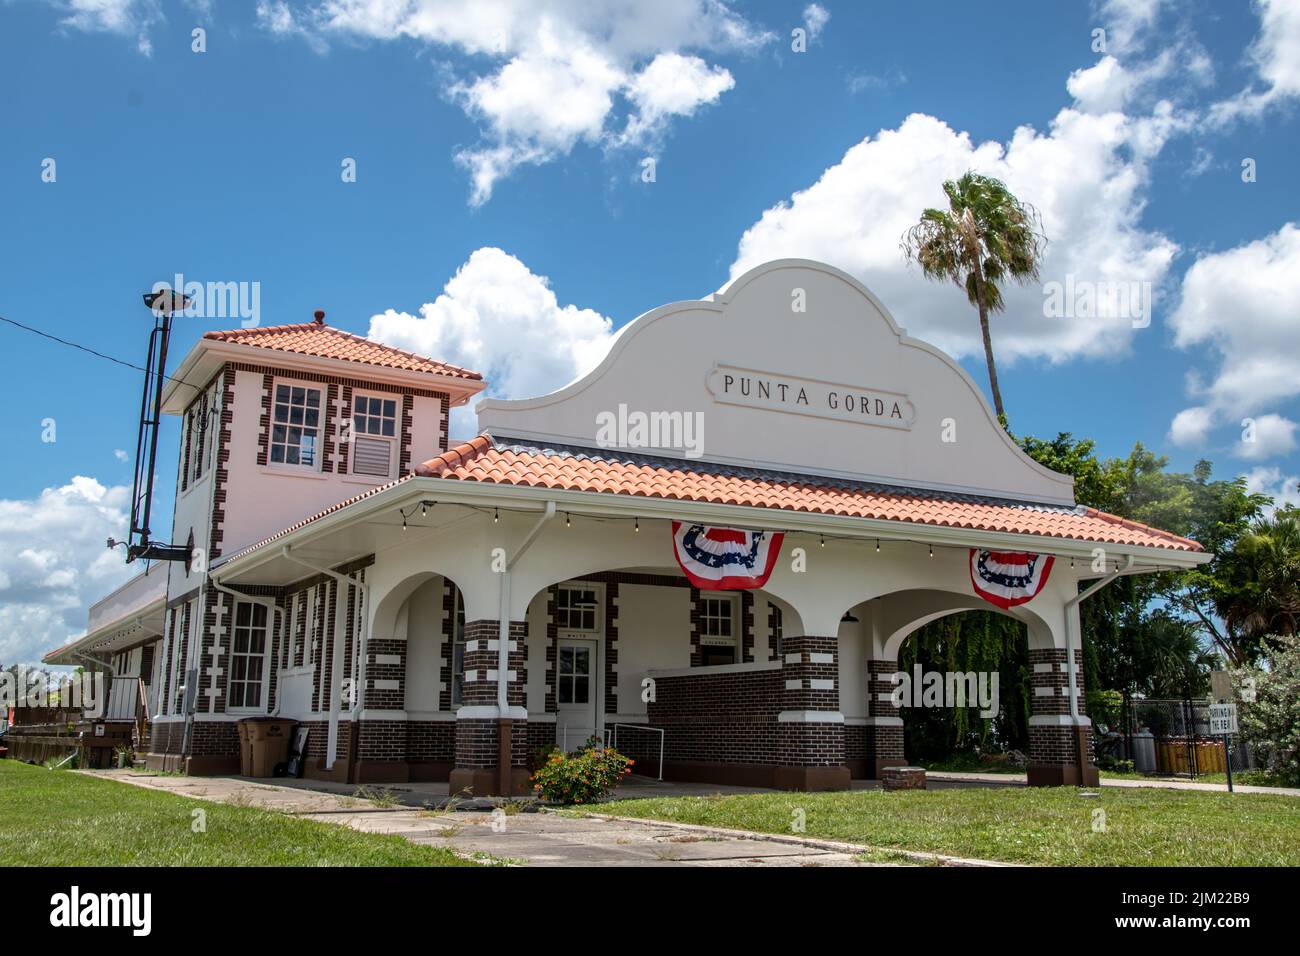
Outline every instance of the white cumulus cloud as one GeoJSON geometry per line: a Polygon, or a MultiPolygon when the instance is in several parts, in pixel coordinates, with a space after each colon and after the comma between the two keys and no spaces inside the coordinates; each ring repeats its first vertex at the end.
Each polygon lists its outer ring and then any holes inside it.
{"type": "Polygon", "coordinates": [[[1300,95],[1300,0],[1255,0],[1254,6],[1260,17],[1260,31],[1249,50],[1248,57],[1256,71],[1258,84],[1242,91],[1235,96],[1219,103],[1211,111],[1211,121],[1225,123],[1243,117],[1258,116],[1270,107],[1300,95]]]}
{"type": "Polygon", "coordinates": [[[554,162],[582,143],[607,147],[656,145],[671,118],[690,116],[735,85],[729,70],[703,60],[699,54],[747,53],[771,41],[774,35],[750,23],[724,0],[657,0],[652,4],[630,4],[621,0],[328,0],[299,4],[282,0],[263,0],[258,7],[259,22],[272,33],[302,36],[322,47],[334,36],[385,41],[411,39],[474,58],[448,87],[448,94],[480,125],[481,141],[459,151],[455,158],[470,173],[472,206],[488,201],[497,183],[521,166],[554,162]]]}
{"type": "Polygon", "coordinates": [[[89,33],[109,33],[134,39],[140,52],[147,56],[152,53],[152,44],[148,31],[165,19],[159,0],[46,0],[64,15],[59,22],[63,26],[89,33]]]}
{"type": "MultiPolygon", "coordinates": [[[[445,285],[442,294],[413,314],[390,309],[371,318],[369,338],[482,372],[490,383],[489,394],[505,398],[525,398],[549,393],[591,370],[606,354],[614,338],[611,320],[593,310],[560,304],[546,277],[534,274],[520,260],[498,248],[486,247],[476,250],[445,285]]],[[[457,409],[451,423],[455,438],[475,435],[476,426],[470,413],[457,409]]]]}
{"type": "Polygon", "coordinates": [[[831,16],[827,9],[816,3],[811,3],[804,8],[802,16],[807,35],[810,41],[817,40],[828,22],[831,16]]]}
{"type": "Polygon", "coordinates": [[[1290,222],[1271,235],[1227,250],[1200,255],[1184,275],[1180,300],[1170,319],[1178,347],[1205,348],[1221,361],[1211,375],[1192,375],[1190,392],[1197,405],[1180,413],[1175,422],[1192,412],[1204,423],[1202,434],[1215,424],[1237,428],[1244,417],[1256,420],[1256,450],[1238,453],[1253,459],[1289,452],[1295,445],[1295,424],[1275,412],[1279,404],[1300,395],[1300,298],[1300,226],[1290,222]]]}
{"type": "MultiPolygon", "coordinates": [[[[947,205],[940,184],[972,169],[1002,179],[1021,199],[1038,207],[1049,242],[1041,271],[1042,282],[1150,283],[1156,301],[1178,247],[1169,237],[1140,225],[1148,176],[1147,165],[1180,121],[1163,107],[1144,117],[1061,110],[1044,133],[1024,125],[1006,142],[979,142],[932,116],[913,113],[897,129],[885,129],[853,146],[813,184],[770,208],[743,234],[732,270],[733,276],[767,260],[792,256],[822,260],[850,272],[881,297],[908,332],[960,357],[983,353],[976,319],[963,291],[952,285],[925,281],[916,266],[909,267],[899,249],[900,238],[926,207],[947,205]]],[[[1130,318],[1045,318],[1043,287],[1006,286],[1006,311],[993,318],[993,340],[999,359],[1009,363],[1026,357],[1061,362],[1078,357],[1107,356],[1126,352],[1136,331],[1130,318]]]]}
{"type": "Polygon", "coordinates": [[[1273,506],[1265,510],[1270,513],[1277,508],[1289,506],[1300,507],[1300,479],[1295,475],[1284,475],[1279,467],[1260,466],[1252,469],[1245,474],[1248,492],[1268,494],[1273,500],[1273,506]]]}
{"type": "Polygon", "coordinates": [[[0,664],[37,663],[43,654],[85,631],[88,606],[138,571],[125,565],[121,550],[108,550],[104,544],[109,536],[121,537],[128,523],[129,487],[107,487],[91,477],[77,476],[64,486],[46,489],[33,499],[0,499],[0,664]]]}

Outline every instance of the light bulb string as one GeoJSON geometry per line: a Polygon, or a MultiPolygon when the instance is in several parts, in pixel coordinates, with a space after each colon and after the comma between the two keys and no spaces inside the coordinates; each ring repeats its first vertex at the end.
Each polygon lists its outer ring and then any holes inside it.
{"type": "MultiPolygon", "coordinates": [[[[840,541],[873,543],[875,553],[882,554],[882,543],[926,546],[930,558],[934,558],[934,543],[911,538],[895,537],[868,537],[809,531],[802,529],[763,529],[764,533],[817,537],[819,546],[824,548],[828,542],[840,541]]],[[[631,522],[636,532],[640,531],[640,516],[604,515],[585,514],[564,509],[565,527],[571,529],[575,518],[605,523],[631,522]]],[[[459,507],[482,514],[491,514],[495,523],[499,523],[500,513],[538,514],[537,509],[502,506],[485,506],[457,503],[459,507]]],[[[437,505],[437,501],[425,499],[399,511],[404,529],[417,510],[424,516],[437,505]]],[[[755,529],[717,525],[713,526],[722,530],[748,532],[755,529]]],[[[1076,557],[1070,556],[1072,568],[1076,557]]],[[[968,546],[946,546],[950,549],[968,546]]],[[[1051,554],[1041,551],[1036,554],[1051,554]]]]}

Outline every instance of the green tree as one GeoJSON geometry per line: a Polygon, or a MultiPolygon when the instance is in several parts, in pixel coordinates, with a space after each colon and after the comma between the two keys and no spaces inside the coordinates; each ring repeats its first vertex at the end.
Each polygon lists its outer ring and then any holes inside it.
{"type": "Polygon", "coordinates": [[[1216,616],[1222,623],[1221,634],[1216,628],[1216,638],[1235,665],[1253,662],[1261,655],[1263,638],[1270,635],[1294,636],[1300,628],[1300,512],[1286,509],[1275,512],[1272,518],[1257,518],[1247,532],[1237,537],[1220,559],[1215,573],[1205,587],[1216,616]]]}
{"type": "Polygon", "coordinates": [[[1268,668],[1252,667],[1235,669],[1232,673],[1242,702],[1240,724],[1243,735],[1257,752],[1264,756],[1270,770],[1283,776],[1288,783],[1300,786],[1300,636],[1292,634],[1263,640],[1263,657],[1267,660],[1268,668]]]}
{"type": "Polygon", "coordinates": [[[1001,181],[970,171],[955,181],[944,181],[943,189],[948,199],[948,210],[926,208],[919,222],[908,230],[900,241],[905,258],[918,263],[927,279],[952,282],[965,290],[970,303],[977,308],[995,412],[1004,426],[1007,420],[996,371],[989,321],[989,314],[1005,310],[1001,284],[1008,278],[1024,285],[1037,280],[1045,241],[1037,211],[1031,205],[1021,202],[1001,181]]]}

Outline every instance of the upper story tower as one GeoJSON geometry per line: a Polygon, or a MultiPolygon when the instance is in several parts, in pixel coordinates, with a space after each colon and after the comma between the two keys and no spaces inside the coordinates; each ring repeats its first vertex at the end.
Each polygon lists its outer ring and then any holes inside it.
{"type": "MultiPolygon", "coordinates": [[[[407,473],[412,466],[447,449],[449,411],[486,387],[481,374],[375,342],[324,324],[323,311],[310,323],[206,332],[176,370],[164,391],[162,412],[183,417],[172,541],[192,541],[204,565],[308,516],[407,473]]],[[[173,574],[172,596],[199,586],[199,577],[195,574],[173,574]]]]}

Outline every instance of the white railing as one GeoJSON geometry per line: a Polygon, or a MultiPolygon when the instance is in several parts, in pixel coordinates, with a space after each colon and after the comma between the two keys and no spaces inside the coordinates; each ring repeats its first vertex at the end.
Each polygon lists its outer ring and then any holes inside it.
{"type": "MultiPolygon", "coordinates": [[[[620,727],[630,730],[638,730],[659,734],[659,759],[657,779],[663,781],[663,770],[665,739],[665,729],[646,725],[614,723],[611,728],[606,728],[599,733],[603,738],[604,746],[617,750],[618,731],[620,727]]],[[[566,723],[559,725],[562,752],[568,753],[567,738],[568,728],[566,723]]]]}
{"type": "MultiPolygon", "coordinates": [[[[651,732],[659,734],[659,753],[658,780],[663,781],[663,769],[665,734],[665,729],[646,725],[639,725],[615,723],[612,729],[612,741],[607,744],[617,751],[618,730],[622,728],[651,732]]],[[[607,735],[611,732],[607,730],[607,735]]]]}

